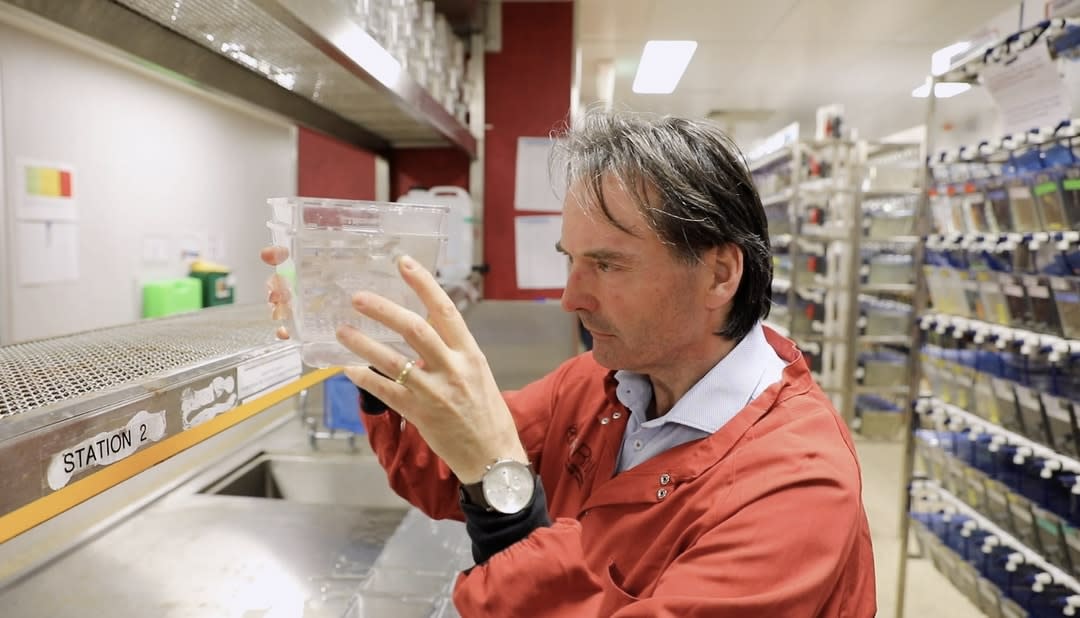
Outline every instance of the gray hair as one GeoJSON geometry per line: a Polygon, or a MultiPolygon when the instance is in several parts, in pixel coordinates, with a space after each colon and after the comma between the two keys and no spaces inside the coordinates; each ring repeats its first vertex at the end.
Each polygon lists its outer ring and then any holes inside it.
{"type": "Polygon", "coordinates": [[[598,208],[615,227],[628,231],[610,215],[603,191],[604,178],[614,179],[633,200],[649,226],[679,259],[690,265],[700,260],[703,253],[713,247],[734,244],[743,252],[743,273],[727,322],[716,334],[737,341],[747,334],[758,320],[767,317],[771,304],[772,263],[766,215],[744,159],[736,145],[716,126],[707,122],[675,117],[626,112],[587,111],[578,126],[562,134],[552,162],[565,168],[567,185],[583,188],[583,208],[598,208]]]}

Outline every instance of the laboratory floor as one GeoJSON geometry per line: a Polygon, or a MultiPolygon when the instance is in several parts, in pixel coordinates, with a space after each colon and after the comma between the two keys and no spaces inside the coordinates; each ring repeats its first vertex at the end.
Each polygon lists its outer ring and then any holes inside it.
{"type": "MultiPolygon", "coordinates": [[[[878,596],[878,618],[896,618],[897,580],[900,553],[899,527],[900,509],[900,486],[903,444],[896,442],[885,442],[857,439],[856,444],[863,473],[863,496],[873,538],[878,596]]],[[[951,584],[947,578],[936,570],[928,559],[908,558],[904,618],[980,618],[985,615],[951,584]]]]}

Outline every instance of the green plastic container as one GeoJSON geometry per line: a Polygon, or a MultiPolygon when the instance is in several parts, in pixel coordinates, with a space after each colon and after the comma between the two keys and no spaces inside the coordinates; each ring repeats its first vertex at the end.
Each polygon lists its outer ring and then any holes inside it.
{"type": "Polygon", "coordinates": [[[143,310],[141,315],[145,318],[161,317],[202,308],[202,282],[194,277],[183,277],[185,278],[161,280],[144,284],[142,290],[143,300],[142,304],[143,310]]]}
{"type": "Polygon", "coordinates": [[[234,288],[231,282],[230,274],[226,272],[192,272],[191,277],[198,279],[201,283],[201,299],[202,307],[208,307],[222,305],[233,304],[234,288]]]}

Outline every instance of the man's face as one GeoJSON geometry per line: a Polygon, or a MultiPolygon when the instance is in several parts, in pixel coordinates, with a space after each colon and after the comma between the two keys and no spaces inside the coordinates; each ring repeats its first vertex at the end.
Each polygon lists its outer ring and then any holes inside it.
{"type": "Polygon", "coordinates": [[[604,179],[604,195],[609,212],[629,233],[615,227],[599,208],[583,209],[585,190],[577,186],[570,187],[564,210],[560,248],[570,259],[570,273],[561,301],[564,310],[576,312],[593,337],[593,355],[601,365],[610,369],[624,369],[649,374],[704,357],[715,338],[712,334],[719,325],[706,308],[706,296],[715,278],[707,253],[704,263],[688,264],[677,259],[649,227],[629,196],[612,180],[604,179]]]}

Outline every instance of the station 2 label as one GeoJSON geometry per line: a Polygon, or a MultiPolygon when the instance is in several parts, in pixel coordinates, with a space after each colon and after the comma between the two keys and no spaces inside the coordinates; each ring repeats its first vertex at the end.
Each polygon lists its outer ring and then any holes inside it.
{"type": "Polygon", "coordinates": [[[52,490],[57,490],[67,485],[73,477],[92,468],[111,464],[132,454],[145,444],[159,441],[165,434],[166,426],[165,411],[149,412],[140,410],[123,428],[102,432],[54,455],[50,461],[47,473],[47,483],[52,490]]]}

